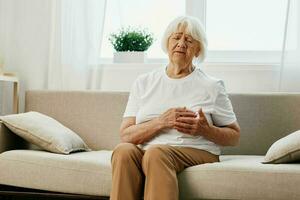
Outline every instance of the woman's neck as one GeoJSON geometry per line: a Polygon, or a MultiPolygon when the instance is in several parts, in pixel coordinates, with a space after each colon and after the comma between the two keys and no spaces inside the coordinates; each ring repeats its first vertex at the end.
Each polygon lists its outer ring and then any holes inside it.
{"type": "Polygon", "coordinates": [[[188,75],[193,72],[194,68],[195,67],[191,64],[186,66],[183,66],[177,65],[173,63],[169,63],[166,70],[167,75],[171,78],[177,79],[182,78],[188,75]]]}

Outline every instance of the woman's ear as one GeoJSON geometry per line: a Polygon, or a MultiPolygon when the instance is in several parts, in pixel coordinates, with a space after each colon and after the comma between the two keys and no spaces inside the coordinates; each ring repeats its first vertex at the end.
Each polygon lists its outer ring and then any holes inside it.
{"type": "Polygon", "coordinates": [[[201,49],[199,47],[198,50],[195,55],[195,57],[198,57],[200,55],[201,51],[201,49]]]}
{"type": "Polygon", "coordinates": [[[195,57],[198,57],[200,55],[201,51],[201,46],[199,45],[197,45],[197,49],[195,55],[195,57]]]}

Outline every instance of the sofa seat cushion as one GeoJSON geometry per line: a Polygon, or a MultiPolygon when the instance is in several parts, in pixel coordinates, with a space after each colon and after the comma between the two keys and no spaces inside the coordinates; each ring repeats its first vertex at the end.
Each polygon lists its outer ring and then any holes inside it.
{"type": "Polygon", "coordinates": [[[29,150],[11,150],[0,154],[0,184],[52,191],[70,193],[105,196],[109,196],[111,185],[111,167],[110,160],[112,151],[101,150],[101,151],[80,152],[66,155],[50,153],[45,151],[29,150]]]}
{"type": "MultiPolygon", "coordinates": [[[[178,175],[181,199],[297,199],[300,195],[300,191],[298,188],[300,181],[300,164],[261,164],[265,156],[220,156],[220,163],[211,163],[190,167],[186,169],[178,175]]],[[[101,150],[101,151],[82,152],[68,155],[55,154],[43,151],[27,150],[12,150],[0,154],[0,184],[68,193],[93,195],[102,196],[109,196],[111,188],[111,167],[110,160],[112,151],[101,150]]]]}
{"type": "Polygon", "coordinates": [[[288,164],[264,164],[260,163],[264,160],[264,156],[235,156],[225,155],[220,157],[220,163],[212,163],[195,166],[185,169],[179,176],[180,196],[184,199],[240,199],[299,199],[300,195],[300,190],[298,189],[300,182],[300,163],[288,164]]]}

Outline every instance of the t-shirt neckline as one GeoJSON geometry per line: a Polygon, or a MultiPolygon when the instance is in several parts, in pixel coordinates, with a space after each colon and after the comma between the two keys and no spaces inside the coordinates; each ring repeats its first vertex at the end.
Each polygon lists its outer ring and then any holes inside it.
{"type": "Polygon", "coordinates": [[[169,77],[167,74],[167,67],[164,67],[163,70],[163,74],[166,80],[171,81],[169,82],[177,83],[185,81],[192,79],[192,78],[196,72],[197,68],[195,67],[193,71],[189,74],[188,75],[181,78],[176,79],[174,78],[169,77]]]}

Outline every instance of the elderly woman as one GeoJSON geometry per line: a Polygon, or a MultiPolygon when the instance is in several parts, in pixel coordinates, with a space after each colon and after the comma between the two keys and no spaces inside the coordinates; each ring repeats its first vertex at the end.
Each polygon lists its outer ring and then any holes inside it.
{"type": "Polygon", "coordinates": [[[207,45],[205,33],[200,22],[196,18],[186,16],[177,18],[170,23],[163,36],[162,45],[163,50],[168,54],[169,62],[166,67],[140,76],[135,81],[131,90],[120,131],[122,143],[114,149],[112,157],[112,184],[111,199],[133,200],[141,199],[144,194],[144,200],[175,200],[179,198],[179,191],[177,179],[177,174],[186,168],[192,166],[207,163],[219,162],[220,146],[233,146],[238,144],[240,135],[240,129],[230,101],[226,93],[222,80],[216,79],[207,75],[193,64],[204,59],[207,45]]]}

